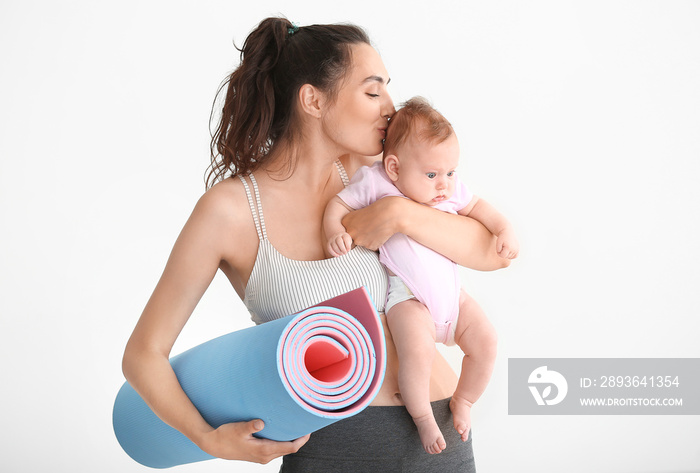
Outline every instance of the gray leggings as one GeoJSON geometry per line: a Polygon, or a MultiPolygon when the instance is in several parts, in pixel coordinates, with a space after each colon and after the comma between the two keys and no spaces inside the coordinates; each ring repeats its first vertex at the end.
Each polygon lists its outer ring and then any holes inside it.
{"type": "Polygon", "coordinates": [[[471,433],[467,442],[462,442],[453,425],[448,398],[431,403],[436,419],[448,446],[441,454],[430,455],[425,452],[412,419],[404,406],[370,406],[357,415],[340,421],[311,434],[310,440],[295,454],[284,456],[280,473],[376,473],[414,473],[449,472],[472,473],[476,471],[473,457],[471,433]]]}

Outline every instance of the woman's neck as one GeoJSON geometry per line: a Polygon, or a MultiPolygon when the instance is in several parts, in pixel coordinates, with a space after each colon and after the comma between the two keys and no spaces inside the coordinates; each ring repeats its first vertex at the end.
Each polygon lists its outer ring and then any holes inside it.
{"type": "Polygon", "coordinates": [[[329,146],[320,140],[304,140],[296,146],[289,143],[280,143],[273,151],[269,161],[263,166],[263,170],[273,179],[279,181],[284,181],[291,186],[299,185],[309,189],[324,190],[337,172],[334,162],[342,156],[342,152],[333,146],[329,146]]]}

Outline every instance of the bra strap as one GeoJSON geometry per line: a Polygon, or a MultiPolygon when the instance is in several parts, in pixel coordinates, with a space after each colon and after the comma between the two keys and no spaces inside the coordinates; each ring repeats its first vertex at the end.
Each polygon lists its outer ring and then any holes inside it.
{"type": "Polygon", "coordinates": [[[258,186],[255,178],[254,177],[253,173],[249,173],[249,177],[253,185],[253,187],[257,204],[257,210],[260,229],[262,235],[262,239],[267,239],[267,235],[264,220],[261,202],[258,186]]]}
{"type": "Polygon", "coordinates": [[[335,164],[337,168],[344,186],[347,187],[349,183],[349,179],[345,169],[340,160],[339,159],[335,161],[335,164]]]}
{"type": "Polygon", "coordinates": [[[258,188],[252,173],[247,173],[252,182],[257,203],[257,209],[253,199],[250,188],[245,178],[241,174],[237,175],[243,184],[250,207],[257,232],[260,240],[266,239],[267,237],[263,219],[262,216],[262,208],[258,188]]]}

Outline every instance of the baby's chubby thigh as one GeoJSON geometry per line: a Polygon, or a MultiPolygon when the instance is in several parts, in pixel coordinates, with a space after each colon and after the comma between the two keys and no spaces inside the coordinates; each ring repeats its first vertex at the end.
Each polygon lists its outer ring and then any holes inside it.
{"type": "Polygon", "coordinates": [[[405,340],[424,340],[429,339],[435,343],[435,326],[429,310],[426,305],[419,301],[399,276],[389,271],[389,279],[388,292],[386,304],[386,317],[393,338],[400,344],[405,340]]]}
{"type": "Polygon", "coordinates": [[[415,351],[419,348],[427,349],[429,347],[434,347],[435,339],[435,325],[430,313],[426,306],[415,298],[413,298],[395,304],[386,313],[387,320],[392,337],[397,345],[397,349],[401,350],[403,348],[415,351]]]}
{"type": "Polygon", "coordinates": [[[462,350],[467,355],[477,355],[492,359],[496,357],[497,343],[497,334],[495,329],[483,310],[476,300],[463,290],[460,290],[459,305],[459,314],[455,331],[455,342],[462,350]]]}

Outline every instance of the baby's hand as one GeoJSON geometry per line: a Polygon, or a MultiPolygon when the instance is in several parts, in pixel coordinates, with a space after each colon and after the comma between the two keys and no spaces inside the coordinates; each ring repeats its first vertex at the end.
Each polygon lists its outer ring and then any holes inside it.
{"type": "Polygon", "coordinates": [[[519,244],[512,229],[510,228],[506,228],[497,235],[497,252],[500,257],[510,259],[514,259],[518,256],[519,250],[519,244]]]}
{"type": "Polygon", "coordinates": [[[347,253],[352,248],[353,244],[352,238],[347,232],[343,232],[330,237],[328,243],[327,247],[328,251],[331,255],[335,257],[343,255],[347,253]]]}

